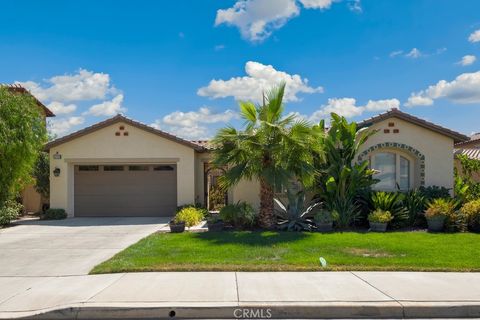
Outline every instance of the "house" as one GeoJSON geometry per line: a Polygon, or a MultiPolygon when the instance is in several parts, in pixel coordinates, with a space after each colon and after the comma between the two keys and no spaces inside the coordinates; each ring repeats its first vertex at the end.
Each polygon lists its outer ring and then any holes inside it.
{"type": "MultiPolygon", "coordinates": [[[[33,185],[27,185],[21,193],[22,203],[24,207],[25,212],[37,212],[41,210],[42,206],[42,197],[35,189],[33,185]]],[[[36,103],[40,109],[43,116],[43,120],[46,126],[46,117],[55,117],[54,113],[50,110],[41,102],[26,89],[20,85],[16,84],[0,84],[0,87],[5,87],[11,92],[18,94],[26,94],[30,95],[34,98],[36,103]]]]}
{"type": "MultiPolygon", "coordinates": [[[[456,143],[454,151],[455,158],[454,160],[455,166],[461,173],[461,166],[460,161],[455,156],[462,155],[466,155],[469,159],[480,160],[480,133],[476,133],[469,137],[467,141],[456,143]]],[[[472,177],[476,182],[480,182],[480,172],[472,173],[472,177]]]]}
{"type": "MultiPolygon", "coordinates": [[[[114,117],[48,143],[46,148],[50,153],[51,179],[51,207],[64,208],[70,216],[82,217],[97,216],[171,216],[177,206],[194,203],[209,205],[209,195],[221,170],[210,167],[211,152],[206,141],[188,141],[120,115],[114,117]]],[[[369,160],[373,168],[380,170],[378,189],[393,190],[397,187],[404,190],[421,186],[436,185],[453,188],[453,144],[467,140],[466,136],[394,109],[362,122],[358,125],[365,130],[377,130],[377,134],[370,137],[358,156],[358,160],[369,160]]],[[[259,206],[259,184],[255,181],[243,181],[225,194],[225,201],[230,203],[242,200],[249,202],[255,207],[259,206]]]]}

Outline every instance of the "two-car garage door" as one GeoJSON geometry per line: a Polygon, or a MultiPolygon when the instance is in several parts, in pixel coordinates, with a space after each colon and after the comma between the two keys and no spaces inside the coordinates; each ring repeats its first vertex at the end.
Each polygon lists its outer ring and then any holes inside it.
{"type": "Polygon", "coordinates": [[[177,205],[177,176],[175,164],[139,165],[81,165],[75,166],[74,183],[74,208],[76,217],[111,217],[118,216],[122,217],[135,216],[173,216],[177,205]]]}

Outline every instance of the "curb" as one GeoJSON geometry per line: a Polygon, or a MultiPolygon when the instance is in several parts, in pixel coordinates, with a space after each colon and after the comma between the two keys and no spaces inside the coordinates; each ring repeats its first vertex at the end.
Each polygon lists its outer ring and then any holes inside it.
{"type": "Polygon", "coordinates": [[[118,319],[218,319],[305,319],[332,318],[370,319],[435,318],[480,318],[480,302],[382,302],[352,303],[353,302],[311,303],[241,303],[237,305],[221,306],[212,306],[212,303],[194,306],[168,306],[168,303],[150,303],[134,304],[128,303],[99,305],[79,304],[36,311],[18,312],[0,312],[0,319],[28,319],[43,320],[76,319],[80,320],[93,319],[103,320],[118,319]]]}

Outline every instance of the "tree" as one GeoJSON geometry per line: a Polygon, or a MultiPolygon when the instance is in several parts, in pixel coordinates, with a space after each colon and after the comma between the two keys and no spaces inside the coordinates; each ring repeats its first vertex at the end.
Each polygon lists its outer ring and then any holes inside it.
{"type": "Polygon", "coordinates": [[[315,179],[314,156],[322,154],[319,136],[320,131],[313,131],[309,123],[304,120],[297,120],[294,115],[283,117],[284,106],[283,99],[286,84],[282,83],[263,96],[263,105],[256,105],[252,102],[240,102],[240,113],[245,122],[243,130],[238,130],[231,126],[219,130],[212,142],[215,147],[213,154],[213,165],[227,169],[225,173],[219,180],[223,188],[231,187],[244,179],[250,180],[258,179],[260,183],[260,201],[259,224],[265,228],[272,228],[275,222],[274,209],[274,193],[275,187],[280,188],[293,179],[297,179],[306,186],[313,185],[315,179]]]}
{"type": "MultiPolygon", "coordinates": [[[[318,193],[316,197],[323,201],[328,210],[335,212],[338,217],[337,223],[341,227],[346,227],[355,219],[359,212],[359,207],[355,199],[361,191],[367,189],[376,182],[372,177],[374,171],[368,168],[368,161],[357,163],[355,158],[360,148],[375,131],[357,130],[357,126],[355,122],[350,123],[344,118],[332,112],[330,127],[328,132],[322,140],[325,150],[326,162],[317,162],[317,168],[321,174],[318,177],[317,191],[318,193]]],[[[319,124],[317,130],[325,131],[325,123],[323,119],[319,124]]]]}
{"type": "Polygon", "coordinates": [[[35,189],[42,197],[42,202],[49,198],[50,192],[50,182],[49,178],[50,174],[49,161],[49,154],[45,152],[41,152],[38,157],[35,165],[33,173],[33,177],[35,181],[35,189]]]}
{"type": "Polygon", "coordinates": [[[27,183],[31,182],[31,175],[37,158],[40,151],[47,139],[44,118],[34,98],[30,95],[11,92],[7,87],[0,87],[0,206],[19,192],[27,183]]]}

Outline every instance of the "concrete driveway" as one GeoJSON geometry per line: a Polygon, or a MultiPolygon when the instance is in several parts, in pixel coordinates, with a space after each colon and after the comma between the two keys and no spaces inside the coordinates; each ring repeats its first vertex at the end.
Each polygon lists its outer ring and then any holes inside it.
{"type": "Polygon", "coordinates": [[[165,227],[170,218],[159,217],[157,218],[74,218],[56,221],[25,221],[16,226],[0,230],[0,276],[52,276],[85,275],[97,264],[111,257],[118,252],[148,235],[165,227]]]}

